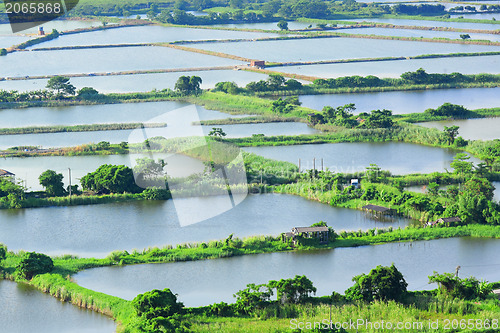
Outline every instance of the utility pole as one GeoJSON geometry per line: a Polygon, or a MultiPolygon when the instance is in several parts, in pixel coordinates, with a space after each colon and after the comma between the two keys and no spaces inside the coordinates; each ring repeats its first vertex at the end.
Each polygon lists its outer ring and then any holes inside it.
{"type": "Polygon", "coordinates": [[[323,158],[321,158],[321,171],[323,172],[324,171],[323,168],[323,158]]]}
{"type": "Polygon", "coordinates": [[[298,164],[298,171],[300,174],[301,170],[301,160],[299,157],[298,164]]]}
{"type": "Polygon", "coordinates": [[[313,158],[313,178],[315,178],[316,169],[316,165],[315,164],[316,160],[317,159],[313,158]]]}
{"type": "Polygon", "coordinates": [[[71,170],[72,169],[68,168],[69,172],[69,194],[70,198],[72,194],[71,175],[71,170]]]}

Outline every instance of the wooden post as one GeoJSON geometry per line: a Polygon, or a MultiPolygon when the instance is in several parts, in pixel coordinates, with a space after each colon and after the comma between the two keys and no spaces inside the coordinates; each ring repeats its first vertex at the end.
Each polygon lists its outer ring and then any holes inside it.
{"type": "Polygon", "coordinates": [[[321,171],[323,172],[324,171],[323,168],[324,164],[323,166],[323,158],[321,158],[321,171]]]}
{"type": "Polygon", "coordinates": [[[313,158],[313,177],[315,177],[315,170],[316,172],[315,165],[315,158],[313,158]]]}
{"type": "Polygon", "coordinates": [[[298,171],[300,174],[301,170],[301,160],[299,157],[298,164],[298,171]]]}

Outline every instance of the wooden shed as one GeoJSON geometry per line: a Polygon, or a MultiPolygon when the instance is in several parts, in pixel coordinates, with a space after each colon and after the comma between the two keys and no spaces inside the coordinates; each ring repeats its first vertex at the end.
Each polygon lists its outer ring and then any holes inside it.
{"type": "Polygon", "coordinates": [[[292,232],[291,233],[295,236],[299,236],[299,235],[305,238],[316,238],[320,240],[320,242],[327,242],[328,240],[328,235],[329,231],[328,227],[324,226],[321,226],[317,227],[296,227],[292,228],[292,232]]]}
{"type": "Polygon", "coordinates": [[[372,211],[380,213],[387,213],[391,211],[391,209],[386,207],[379,206],[370,204],[364,206],[361,208],[368,211],[372,211]]]}
{"type": "Polygon", "coordinates": [[[265,66],[265,61],[261,60],[251,60],[250,66],[255,67],[264,68],[265,66]]]}

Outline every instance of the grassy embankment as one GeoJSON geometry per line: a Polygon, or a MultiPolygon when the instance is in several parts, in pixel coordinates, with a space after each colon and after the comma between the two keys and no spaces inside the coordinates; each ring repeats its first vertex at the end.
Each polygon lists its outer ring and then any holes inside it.
{"type": "Polygon", "coordinates": [[[157,128],[166,127],[167,123],[117,123],[113,124],[100,124],[78,125],[67,126],[63,125],[51,126],[38,126],[15,128],[0,128],[0,135],[7,135],[30,134],[52,133],[71,132],[105,131],[120,130],[129,130],[143,127],[146,128],[157,128]]]}
{"type": "MultiPolygon", "coordinates": [[[[113,318],[119,323],[118,332],[137,332],[137,317],[131,303],[120,298],[93,291],[79,286],[71,280],[71,275],[88,268],[127,264],[169,262],[199,260],[268,252],[288,251],[293,250],[290,246],[282,242],[279,237],[257,236],[244,239],[230,238],[224,240],[205,243],[183,244],[176,247],[168,246],[161,249],[155,248],[129,253],[125,251],[114,252],[104,259],[81,259],[69,256],[65,256],[54,258],[55,269],[50,273],[36,276],[30,281],[17,279],[18,282],[27,283],[61,300],[69,302],[78,306],[100,312],[113,318]]],[[[351,247],[392,242],[425,240],[452,237],[477,237],[500,238],[500,226],[472,225],[458,227],[417,229],[413,228],[360,232],[362,231],[345,233],[330,244],[302,247],[295,250],[306,250],[329,249],[344,247],[351,247]]],[[[189,319],[195,324],[195,331],[206,331],[207,322],[219,322],[230,331],[239,323],[252,323],[255,319],[248,318],[229,318],[225,319],[211,318],[200,318],[195,315],[189,319]]],[[[7,278],[14,279],[13,273],[21,255],[10,252],[3,263],[4,271],[3,275],[7,278]]],[[[384,305],[375,303],[371,305],[366,304],[359,309],[363,312],[371,307],[378,307],[390,309],[396,306],[402,312],[408,311],[412,314],[416,314],[414,309],[392,304],[384,305]]],[[[314,311],[314,316],[319,316],[325,310],[317,307],[314,311]]],[[[343,311],[334,311],[334,316],[341,316],[343,311]]],[[[278,320],[280,326],[286,324],[286,320],[278,320]]],[[[267,328],[272,323],[264,322],[267,328]]],[[[278,324],[274,318],[272,324],[278,324]]],[[[261,323],[256,327],[262,327],[261,323]]],[[[241,331],[241,327],[237,331],[241,331]]]]}

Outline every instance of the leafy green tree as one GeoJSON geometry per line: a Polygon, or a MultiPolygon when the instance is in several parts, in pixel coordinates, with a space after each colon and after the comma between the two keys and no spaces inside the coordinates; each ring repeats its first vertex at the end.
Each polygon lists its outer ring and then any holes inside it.
{"type": "Polygon", "coordinates": [[[381,170],[381,168],[376,164],[371,163],[369,167],[366,167],[366,172],[365,172],[367,180],[370,182],[378,182],[380,178],[381,170]]]}
{"type": "Polygon", "coordinates": [[[434,274],[429,277],[429,283],[438,283],[440,293],[453,297],[467,300],[478,299],[483,299],[491,293],[492,289],[492,285],[484,281],[479,281],[474,277],[470,277],[463,279],[450,273],[439,274],[435,271],[434,274]]]}
{"type": "Polygon", "coordinates": [[[284,85],[286,81],[286,80],[282,75],[278,74],[270,74],[267,80],[267,85],[269,89],[273,90],[277,90],[281,89],[284,85]]]}
{"type": "Polygon", "coordinates": [[[439,189],[439,184],[435,183],[436,182],[432,182],[428,184],[427,188],[427,192],[431,195],[435,196],[438,195],[439,189]]]}
{"type": "Polygon", "coordinates": [[[179,92],[183,94],[189,94],[198,93],[201,91],[200,86],[202,82],[201,78],[197,76],[182,76],[180,77],[179,77],[175,85],[174,89],[179,92]]]}
{"type": "Polygon", "coordinates": [[[61,173],[57,173],[53,170],[45,170],[39,177],[39,183],[44,187],[46,192],[48,196],[60,196],[65,195],[64,184],[62,180],[64,177],[61,173]]]}
{"type": "Polygon", "coordinates": [[[413,82],[418,84],[427,83],[429,79],[429,74],[427,74],[423,68],[419,68],[414,72],[406,72],[401,75],[401,78],[405,80],[413,82]]]}
{"type": "Polygon", "coordinates": [[[302,87],[303,86],[302,83],[294,79],[288,79],[285,83],[285,88],[288,90],[300,90],[302,87]]]}
{"type": "Polygon", "coordinates": [[[99,92],[95,89],[91,87],[84,87],[77,91],[77,97],[81,99],[90,100],[95,99],[99,97],[99,92]]]}
{"type": "Polygon", "coordinates": [[[288,303],[303,303],[309,299],[311,293],[315,293],[317,289],[313,285],[313,283],[305,276],[301,276],[297,275],[293,278],[287,279],[282,279],[278,281],[273,280],[269,281],[268,285],[269,289],[276,289],[278,301],[283,304],[288,303]]]}
{"type": "Polygon", "coordinates": [[[449,126],[451,127],[444,126],[443,132],[444,132],[446,138],[449,145],[452,145],[454,142],[459,130],[459,126],[449,126]]]}
{"type": "Polygon", "coordinates": [[[214,127],[209,133],[208,135],[211,137],[220,138],[225,137],[227,134],[221,129],[223,128],[216,128],[214,127]]]}
{"type": "Polygon", "coordinates": [[[6,258],[7,252],[7,248],[4,244],[0,243],[0,262],[6,258]]]}
{"type": "Polygon", "coordinates": [[[123,165],[112,165],[106,164],[99,167],[96,171],[92,172],[81,178],[82,187],[87,190],[91,190],[100,193],[135,193],[140,191],[140,188],[136,185],[132,169],[123,165]]]}
{"type": "Polygon", "coordinates": [[[232,82],[218,82],[216,85],[214,90],[217,91],[221,91],[225,93],[232,94],[237,94],[239,91],[240,90],[236,83],[232,82]]]}
{"type": "Polygon", "coordinates": [[[454,170],[454,173],[460,174],[462,175],[467,174],[471,174],[473,169],[473,163],[467,161],[471,158],[465,153],[458,153],[454,158],[450,165],[454,170]]]}
{"type": "Polygon", "coordinates": [[[460,34],[460,38],[463,40],[469,39],[471,38],[469,34],[460,34]]]}
{"type": "Polygon", "coordinates": [[[288,113],[294,110],[294,105],[287,102],[287,100],[285,100],[280,97],[279,99],[272,102],[271,111],[277,113],[288,113]]]}
{"type": "Polygon", "coordinates": [[[375,110],[371,111],[370,115],[366,118],[364,123],[361,125],[362,127],[373,128],[389,128],[393,126],[392,113],[392,111],[383,109],[385,110],[375,110]]]}
{"type": "Polygon", "coordinates": [[[50,78],[47,83],[46,88],[56,91],[57,95],[61,96],[70,95],[74,95],[75,93],[76,88],[69,82],[69,78],[61,76],[55,76],[51,78],[50,78]]]}
{"type": "Polygon", "coordinates": [[[237,292],[234,296],[237,300],[236,301],[236,309],[240,312],[246,314],[250,314],[255,310],[263,307],[269,303],[269,300],[273,293],[266,284],[257,285],[253,284],[248,284],[246,288],[237,292]]]}
{"type": "Polygon", "coordinates": [[[177,302],[177,296],[172,293],[170,289],[166,288],[163,290],[157,290],[157,289],[139,295],[134,298],[131,303],[140,319],[140,324],[142,331],[149,332],[154,332],[185,333],[189,332],[188,328],[189,326],[182,317],[183,309],[183,305],[181,302],[177,302]]]}
{"type": "Polygon", "coordinates": [[[7,50],[5,48],[1,48],[0,51],[0,56],[4,56],[7,55],[7,50]]]}
{"type": "Polygon", "coordinates": [[[135,310],[138,316],[145,316],[148,320],[159,316],[168,317],[178,313],[181,313],[183,308],[183,304],[177,301],[177,296],[172,293],[170,289],[166,288],[162,290],[156,289],[136,296],[131,303],[135,310]]]}
{"type": "Polygon", "coordinates": [[[356,276],[352,279],[355,283],[353,286],[346,290],[345,294],[347,299],[356,300],[361,300],[369,302],[376,300],[385,301],[393,300],[397,301],[401,301],[407,293],[407,284],[401,272],[392,264],[390,267],[380,265],[371,270],[369,274],[363,274],[356,276]]]}
{"type": "Polygon", "coordinates": [[[33,252],[27,252],[22,258],[19,263],[16,267],[16,274],[20,277],[29,280],[35,275],[48,273],[53,270],[54,266],[52,259],[48,256],[44,254],[33,252]]]}
{"type": "Polygon", "coordinates": [[[284,20],[280,20],[277,25],[280,30],[288,30],[288,22],[284,20]]]}

